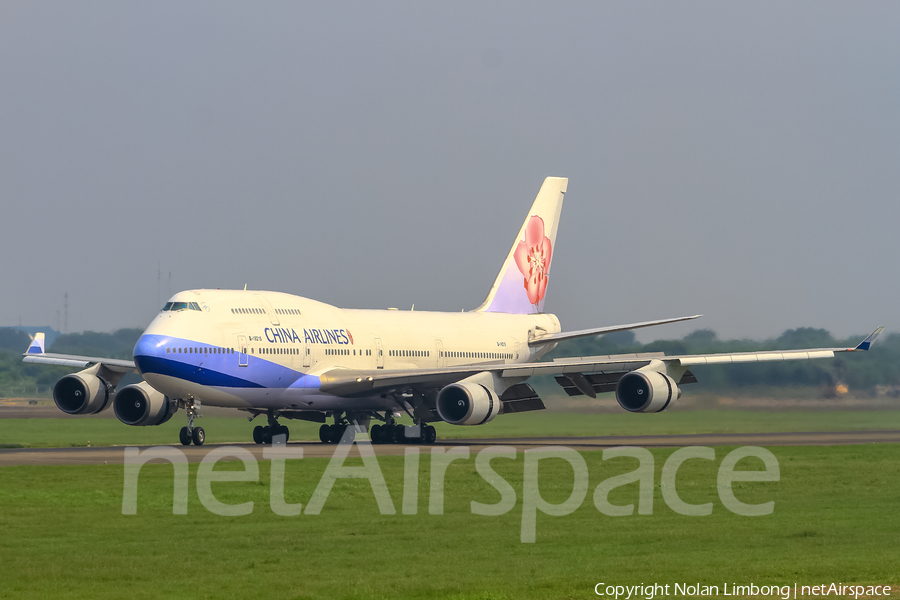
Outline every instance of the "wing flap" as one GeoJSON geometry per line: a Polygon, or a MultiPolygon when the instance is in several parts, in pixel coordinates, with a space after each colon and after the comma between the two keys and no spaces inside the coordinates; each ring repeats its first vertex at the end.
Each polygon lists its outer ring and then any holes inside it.
{"type": "Polygon", "coordinates": [[[832,358],[835,350],[827,349],[803,351],[744,353],[711,355],[703,355],[679,357],[668,357],[664,360],[677,360],[681,366],[687,366],[721,364],[730,364],[800,360],[804,360],[824,358],[832,358]]]}
{"type": "MultiPolygon", "coordinates": [[[[593,394],[586,393],[582,386],[578,386],[572,374],[556,376],[555,379],[569,397],[587,395],[594,398],[597,394],[611,392],[615,391],[618,381],[629,371],[620,371],[622,372],[587,374],[579,374],[591,387],[593,394]]],[[[687,369],[678,382],[679,386],[691,383],[696,383],[697,379],[691,371],[687,369]]]]}

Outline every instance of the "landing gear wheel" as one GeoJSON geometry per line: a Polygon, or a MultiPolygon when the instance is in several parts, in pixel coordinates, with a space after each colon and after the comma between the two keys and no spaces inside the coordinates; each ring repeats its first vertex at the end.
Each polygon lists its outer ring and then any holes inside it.
{"type": "Polygon", "coordinates": [[[257,444],[262,444],[264,440],[264,426],[256,426],[253,430],[253,435],[252,433],[253,441],[257,444]]]}
{"type": "Polygon", "coordinates": [[[326,424],[322,424],[319,429],[319,438],[322,443],[329,443],[330,441],[331,433],[330,426],[326,424]]]}
{"type": "Polygon", "coordinates": [[[405,426],[397,424],[393,426],[392,431],[392,438],[393,443],[398,444],[402,444],[406,443],[405,426]]]}
{"type": "Polygon", "coordinates": [[[269,426],[264,426],[262,434],[263,444],[270,445],[272,442],[272,432],[273,428],[269,426]]]}
{"type": "Polygon", "coordinates": [[[287,443],[289,436],[289,429],[285,426],[278,426],[270,428],[269,442],[266,443],[271,443],[273,438],[282,435],[284,436],[284,443],[287,443]]]}
{"type": "Polygon", "coordinates": [[[370,427],[370,439],[373,444],[381,444],[383,435],[382,434],[382,426],[377,424],[370,427]]]}
{"type": "Polygon", "coordinates": [[[355,425],[350,425],[348,426],[342,426],[341,439],[342,439],[349,428],[350,432],[350,435],[348,439],[348,443],[354,443],[356,434],[357,433],[355,425]]]}
{"type": "Polygon", "coordinates": [[[336,424],[331,426],[330,431],[330,439],[331,443],[339,443],[343,436],[346,426],[338,425],[336,424]]]}
{"type": "Polygon", "coordinates": [[[187,446],[191,444],[192,440],[192,436],[187,427],[183,427],[180,431],[179,436],[180,441],[182,445],[187,446]]]}
{"type": "Polygon", "coordinates": [[[205,433],[202,427],[197,427],[193,429],[192,436],[192,440],[195,446],[202,446],[205,441],[205,433]]]}
{"type": "Polygon", "coordinates": [[[436,431],[433,426],[427,425],[429,426],[425,426],[424,437],[424,442],[429,445],[434,444],[436,440],[436,431]]]}

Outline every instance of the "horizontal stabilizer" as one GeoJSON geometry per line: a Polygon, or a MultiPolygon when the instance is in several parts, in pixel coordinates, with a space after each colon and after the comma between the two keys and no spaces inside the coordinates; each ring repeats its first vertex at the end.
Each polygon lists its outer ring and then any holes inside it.
{"type": "Polygon", "coordinates": [[[696,319],[703,315],[694,315],[690,316],[635,323],[622,325],[603,327],[567,332],[543,335],[529,340],[528,345],[533,347],[561,341],[591,336],[636,329],[653,326],[684,321],[696,319]]]}

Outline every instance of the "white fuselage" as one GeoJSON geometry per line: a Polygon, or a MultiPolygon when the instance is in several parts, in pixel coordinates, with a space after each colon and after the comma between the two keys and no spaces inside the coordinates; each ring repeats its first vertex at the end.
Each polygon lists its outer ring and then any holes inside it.
{"type": "Polygon", "coordinates": [[[135,346],[135,363],[151,387],[172,398],[200,400],[204,404],[216,406],[311,410],[381,410],[394,404],[381,397],[343,398],[320,391],[319,376],[334,369],[361,370],[391,370],[432,369],[480,363],[530,363],[553,347],[529,348],[529,336],[560,331],[559,321],[551,314],[524,315],[477,312],[448,313],[417,311],[343,309],[298,296],[276,292],[220,290],[190,290],[175,295],[167,305],[177,309],[160,311],[135,346]]]}

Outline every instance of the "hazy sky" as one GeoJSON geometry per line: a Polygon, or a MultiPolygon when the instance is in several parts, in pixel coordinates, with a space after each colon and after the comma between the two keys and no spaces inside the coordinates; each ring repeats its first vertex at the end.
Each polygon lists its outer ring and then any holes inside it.
{"type": "Polygon", "coordinates": [[[642,339],[680,336],[702,325],[724,336],[771,337],[792,326],[824,327],[841,336],[868,332],[881,324],[900,331],[900,280],[896,267],[900,241],[900,2],[610,2],[560,3],[410,2],[5,2],[0,3],[0,325],[54,324],[68,291],[68,331],[144,327],[158,310],[157,264],[162,270],[161,294],[197,287],[276,289],[347,307],[392,307],[456,311],[481,304],[545,176],[567,176],[569,181],[545,306],[568,330],[704,312],[702,321],[642,332],[642,339]]]}

